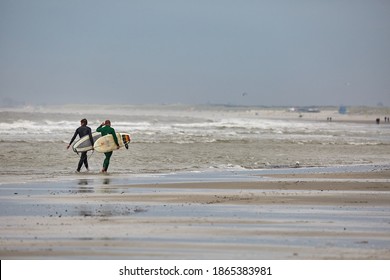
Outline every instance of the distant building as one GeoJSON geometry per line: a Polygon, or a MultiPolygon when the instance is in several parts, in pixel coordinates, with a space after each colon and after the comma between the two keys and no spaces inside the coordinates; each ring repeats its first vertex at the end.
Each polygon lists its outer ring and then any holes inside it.
{"type": "Polygon", "coordinates": [[[347,114],[347,107],[345,106],[340,106],[339,109],[339,114],[347,114]]]}
{"type": "Polygon", "coordinates": [[[315,113],[319,113],[320,111],[320,109],[315,107],[302,107],[298,109],[298,112],[315,113]]]}

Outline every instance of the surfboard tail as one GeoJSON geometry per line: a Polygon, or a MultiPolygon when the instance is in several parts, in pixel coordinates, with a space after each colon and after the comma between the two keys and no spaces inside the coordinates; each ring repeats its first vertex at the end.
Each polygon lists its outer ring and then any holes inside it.
{"type": "Polygon", "coordinates": [[[123,143],[127,144],[130,143],[131,139],[129,134],[122,134],[122,137],[123,143]]]}

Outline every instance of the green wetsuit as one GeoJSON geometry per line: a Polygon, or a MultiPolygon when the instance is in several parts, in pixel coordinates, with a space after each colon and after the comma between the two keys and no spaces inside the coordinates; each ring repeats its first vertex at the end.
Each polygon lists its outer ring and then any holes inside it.
{"type": "MultiPolygon", "coordinates": [[[[113,138],[117,146],[119,146],[118,140],[114,129],[110,126],[108,125],[104,126],[100,125],[96,130],[96,131],[101,133],[103,137],[104,136],[109,134],[113,135],[113,138]]],[[[110,161],[111,156],[113,152],[113,151],[105,153],[105,159],[103,163],[103,170],[107,172],[108,168],[110,161]]]]}

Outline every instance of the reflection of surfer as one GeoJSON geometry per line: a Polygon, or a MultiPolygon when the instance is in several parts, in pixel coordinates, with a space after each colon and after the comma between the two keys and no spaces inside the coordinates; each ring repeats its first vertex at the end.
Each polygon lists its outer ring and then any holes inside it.
{"type": "MultiPolygon", "coordinates": [[[[94,142],[92,137],[91,128],[87,126],[87,118],[86,120],[85,118],[80,121],[81,122],[81,126],[77,128],[68,146],[67,147],[68,150],[69,148],[75,139],[78,134],[81,139],[84,136],[89,135],[90,141],[93,147],[94,142]]],[[[89,171],[87,156],[87,152],[82,152],[80,158],[77,169],[77,172],[80,172],[82,165],[84,164],[87,170],[89,171]]]]}
{"type": "MultiPolygon", "coordinates": [[[[99,132],[101,132],[102,136],[104,136],[110,134],[113,136],[114,141],[117,146],[117,149],[119,149],[119,144],[115,131],[111,126],[111,124],[110,120],[107,120],[101,124],[97,129],[96,131],[99,132]]],[[[104,173],[106,173],[107,172],[110,161],[111,156],[113,152],[113,151],[104,153],[105,155],[105,159],[103,163],[103,168],[101,172],[104,173]]]]}

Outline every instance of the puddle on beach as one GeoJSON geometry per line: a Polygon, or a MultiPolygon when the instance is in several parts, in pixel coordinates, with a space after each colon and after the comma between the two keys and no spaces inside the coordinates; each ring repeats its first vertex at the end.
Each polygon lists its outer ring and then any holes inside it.
{"type": "MultiPolygon", "coordinates": [[[[97,200],[83,200],[83,204],[72,202],[72,196],[98,196],[123,194],[128,195],[163,194],[211,194],[240,195],[243,190],[239,189],[231,190],[200,189],[186,188],[169,188],[169,184],[192,182],[257,182],[266,181],[263,176],[271,174],[311,174],[327,172],[357,172],[379,170],[389,168],[388,166],[363,165],[359,166],[348,166],[301,168],[273,169],[238,171],[210,172],[194,172],[120,177],[109,176],[105,177],[88,176],[81,178],[75,177],[65,180],[49,181],[18,184],[0,184],[0,216],[14,216],[18,215],[35,216],[61,216],[103,217],[141,215],[176,215],[180,216],[197,215],[215,215],[219,208],[221,217],[232,215],[243,215],[247,217],[251,215],[254,205],[243,206],[233,209],[228,209],[228,205],[218,205],[217,209],[214,205],[206,205],[186,204],[178,205],[163,203],[154,203],[142,204],[142,201],[136,203],[132,202],[123,202],[110,200],[106,201],[102,198],[97,200]],[[153,185],[168,184],[161,188],[154,188],[153,185]],[[60,202],[63,197],[69,202],[65,204],[60,202]],[[35,198],[47,197],[46,201],[35,198]],[[142,184],[149,184],[143,188],[142,184]]],[[[297,193],[301,195],[317,195],[316,191],[290,190],[251,190],[246,194],[259,194],[259,192],[286,195],[297,193]]]]}
{"type": "MultiPolygon", "coordinates": [[[[4,226],[4,239],[11,244],[10,248],[28,252],[32,248],[25,244],[33,244],[42,250],[49,248],[66,257],[75,257],[68,253],[76,251],[89,257],[96,257],[96,252],[100,252],[101,256],[131,257],[129,251],[135,252],[136,256],[166,256],[167,251],[173,259],[182,256],[197,256],[199,248],[203,248],[201,254],[215,254],[216,258],[237,257],[237,251],[245,258],[258,258],[263,253],[268,257],[275,252],[275,258],[300,257],[303,251],[291,248],[312,248],[316,252],[322,247],[324,257],[328,257],[329,250],[334,250],[335,257],[339,251],[357,250],[360,254],[365,249],[370,255],[373,249],[380,252],[388,245],[390,230],[389,205],[380,204],[374,205],[361,204],[349,205],[326,204],[322,205],[298,204],[249,204],[228,202],[230,197],[246,198],[252,195],[268,194],[286,196],[298,194],[307,196],[310,202],[310,196],[325,195],[319,191],[309,190],[202,189],[169,187],[169,184],[182,183],[182,174],[160,178],[155,176],[127,180],[123,178],[77,178],[66,181],[0,185],[0,218],[4,226]],[[147,199],[121,200],[122,195],[144,197],[150,195],[173,196],[178,195],[209,195],[212,200],[195,203],[147,199]],[[163,187],[155,188],[153,184],[168,184],[163,187]],[[284,253],[277,253],[278,248],[285,248],[284,253]],[[91,253],[85,250],[86,246],[93,248],[91,253]],[[268,251],[258,248],[276,248],[268,251]],[[11,247],[14,241],[19,247],[11,247]],[[149,185],[142,188],[141,182],[149,185]],[[225,248],[219,251],[214,248],[225,248]]],[[[233,173],[232,178],[242,181],[243,175],[236,177],[233,173]]],[[[201,180],[208,183],[211,179],[203,176],[201,180]]],[[[257,174],[255,180],[265,180],[257,174]]],[[[253,176],[249,175],[247,181],[253,181],[253,176]]],[[[196,181],[191,177],[187,177],[188,181],[196,181]]],[[[215,181],[220,182],[220,177],[216,176],[215,181]]]]}
{"type": "Polygon", "coordinates": [[[243,205],[159,203],[152,204],[132,203],[108,203],[104,204],[92,203],[81,205],[73,203],[67,205],[61,204],[27,204],[23,203],[14,205],[7,210],[2,207],[2,215],[14,216],[36,217],[39,224],[55,226],[61,223],[68,224],[69,218],[77,220],[84,219],[86,225],[94,224],[97,231],[87,236],[81,233],[69,236],[69,239],[85,238],[92,241],[98,241],[102,238],[98,231],[100,227],[105,228],[108,224],[114,227],[124,226],[118,233],[113,232],[109,239],[112,243],[114,240],[126,242],[149,242],[178,244],[182,243],[242,244],[240,245],[263,244],[270,246],[312,246],[355,247],[368,246],[382,250],[388,241],[387,238],[373,237],[368,241],[359,236],[371,235],[374,228],[376,233],[383,236],[390,232],[389,207],[349,207],[305,205],[294,206],[278,205],[243,205]],[[167,230],[167,235],[160,235],[124,234],[126,227],[134,227],[147,228],[153,231],[162,231],[167,230]],[[217,237],[214,232],[222,232],[217,237]],[[180,230],[174,234],[175,228],[180,230]],[[329,234],[330,238],[323,238],[329,234]],[[350,236],[346,233],[355,233],[350,236]]]}

